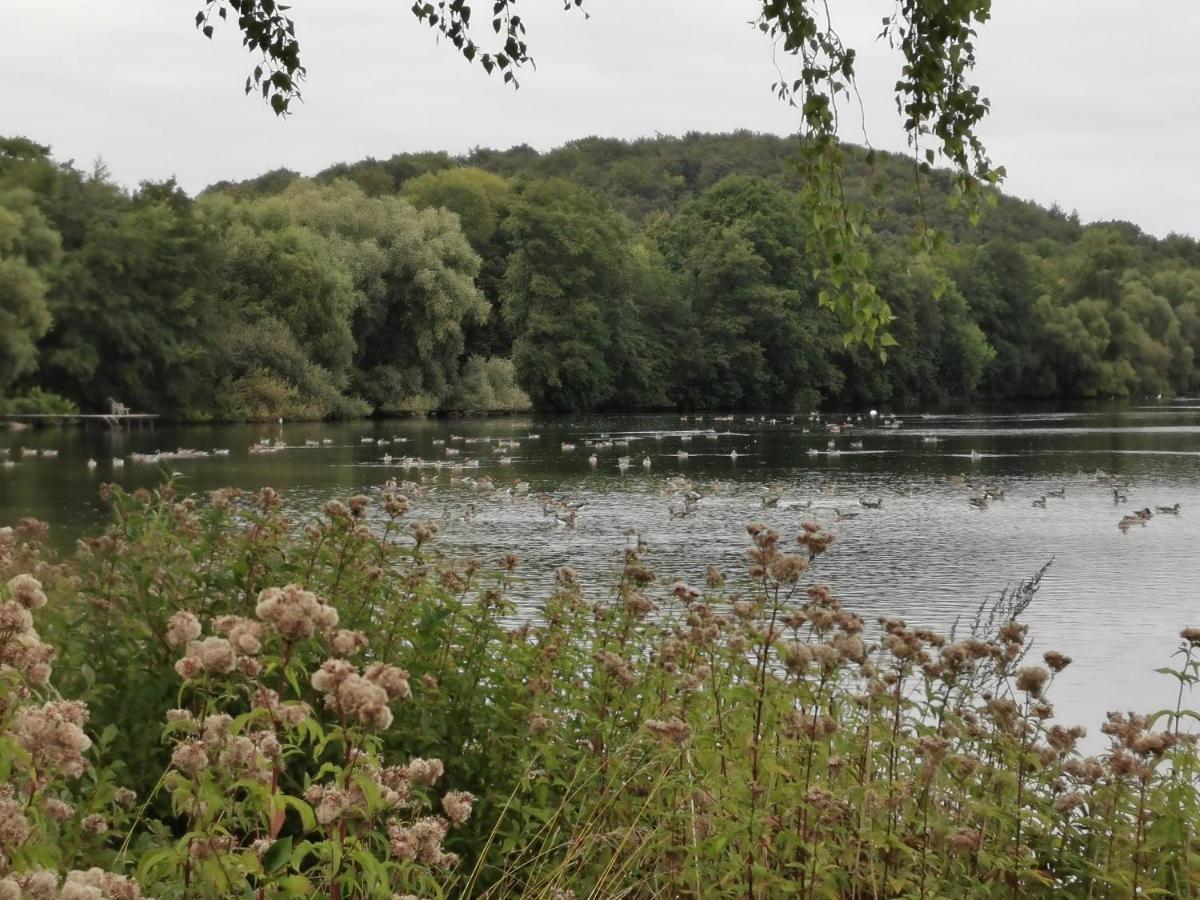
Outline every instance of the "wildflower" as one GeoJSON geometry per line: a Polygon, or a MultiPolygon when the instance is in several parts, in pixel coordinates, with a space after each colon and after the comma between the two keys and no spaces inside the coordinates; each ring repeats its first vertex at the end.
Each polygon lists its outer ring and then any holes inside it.
{"type": "Polygon", "coordinates": [[[788,722],[785,730],[788,735],[795,738],[805,737],[811,740],[818,740],[838,732],[838,726],[835,720],[827,714],[812,716],[800,710],[793,710],[789,715],[788,722]]]}
{"type": "Polygon", "coordinates": [[[81,729],[89,716],[86,705],[78,701],[51,701],[40,707],[25,707],[18,711],[12,724],[12,733],[19,745],[28,753],[34,769],[41,774],[57,771],[69,777],[78,777],[88,768],[82,754],[91,747],[91,741],[81,729]]]}
{"type": "Polygon", "coordinates": [[[1144,756],[1161,756],[1176,743],[1174,735],[1160,732],[1161,733],[1148,733],[1140,736],[1131,743],[1130,747],[1134,752],[1144,756]]]}
{"type": "Polygon", "coordinates": [[[619,655],[610,651],[599,651],[592,656],[601,666],[604,672],[626,687],[630,687],[637,682],[627,660],[619,655]]]}
{"type": "Polygon", "coordinates": [[[690,727],[677,717],[666,720],[650,719],[646,721],[646,726],[649,731],[662,740],[682,745],[690,736],[690,727]]]}
{"type": "Polygon", "coordinates": [[[250,619],[234,615],[224,615],[216,618],[213,622],[213,628],[220,634],[224,635],[239,655],[248,656],[257,656],[262,650],[261,640],[265,629],[263,624],[250,619]]]}
{"type": "Polygon", "coordinates": [[[863,663],[866,659],[866,645],[861,638],[853,634],[842,633],[834,636],[830,644],[838,653],[841,657],[856,663],[863,663]]]}
{"type": "Polygon", "coordinates": [[[1056,674],[1064,670],[1072,661],[1071,657],[1065,655],[1057,651],[1048,651],[1042,656],[1050,670],[1056,674]]]}
{"type": "Polygon", "coordinates": [[[1001,641],[1020,645],[1024,642],[1027,631],[1027,626],[1018,623],[1013,620],[1001,626],[998,635],[1001,641]]]}
{"type": "Polygon", "coordinates": [[[315,594],[305,590],[299,584],[292,584],[282,588],[267,588],[259,594],[255,612],[258,618],[270,624],[285,640],[293,641],[312,637],[316,632],[327,633],[338,624],[338,612],[315,594]]]}
{"type": "Polygon", "coordinates": [[[127,788],[118,788],[114,793],[114,801],[117,806],[128,809],[132,807],[137,801],[137,793],[127,788]]]}
{"type": "Polygon", "coordinates": [[[294,728],[311,716],[311,709],[308,704],[301,701],[280,702],[279,696],[275,691],[268,689],[261,689],[255,694],[254,703],[256,708],[265,709],[269,711],[273,720],[277,724],[287,728],[294,728]]]}
{"type": "Polygon", "coordinates": [[[351,515],[356,518],[364,518],[367,508],[370,502],[370,498],[364,495],[357,495],[349,499],[348,504],[351,515]]]}
{"type": "Polygon", "coordinates": [[[768,572],[774,580],[782,584],[793,584],[797,582],[802,574],[808,569],[810,563],[802,557],[794,554],[779,554],[768,565],[768,572]]]}
{"type": "Polygon", "coordinates": [[[628,615],[633,618],[638,619],[644,618],[653,609],[653,605],[651,601],[645,594],[640,591],[632,591],[625,597],[625,609],[628,615]]]}
{"type": "Polygon", "coordinates": [[[232,716],[222,713],[206,715],[201,727],[201,738],[209,748],[220,746],[228,735],[233,722],[232,716]]]}
{"type": "Polygon", "coordinates": [[[186,611],[178,611],[172,615],[168,622],[166,633],[166,639],[168,644],[173,647],[181,647],[199,638],[202,632],[201,624],[195,615],[186,611]]]}
{"type": "Polygon", "coordinates": [[[530,716],[529,725],[530,723],[530,732],[535,735],[541,735],[548,731],[552,725],[552,720],[541,714],[536,713],[530,716]]]}
{"type": "Polygon", "coordinates": [[[340,659],[328,659],[311,677],[312,686],[325,695],[325,704],[332,711],[345,719],[352,719],[370,727],[381,730],[390,726],[393,716],[387,705],[390,696],[385,688],[360,675],[352,664],[340,659]]]}
{"type": "Polygon", "coordinates": [[[1017,674],[1016,685],[1018,689],[1026,692],[1035,697],[1039,697],[1049,677],[1047,670],[1039,666],[1030,666],[1020,669],[1017,674]]]}
{"type": "Polygon", "coordinates": [[[811,644],[811,650],[814,661],[820,666],[823,675],[830,675],[835,671],[841,660],[841,654],[833,645],[822,643],[811,644]]]}
{"type": "Polygon", "coordinates": [[[178,745],[172,754],[172,765],[183,773],[193,777],[209,765],[209,758],[204,744],[197,740],[189,740],[178,745]]]}
{"type": "Polygon", "coordinates": [[[364,669],[364,675],[366,679],[383,688],[386,692],[389,700],[412,698],[408,672],[393,666],[381,663],[373,663],[364,669]]]}
{"type": "Polygon", "coordinates": [[[444,766],[441,760],[433,759],[413,758],[405,768],[405,774],[408,780],[416,784],[431,786],[444,775],[444,766]]]}
{"type": "Polygon", "coordinates": [[[99,814],[91,814],[84,817],[81,823],[82,832],[86,835],[91,836],[95,836],[107,832],[109,827],[108,823],[104,816],[99,814]]]}
{"type": "Polygon", "coordinates": [[[15,876],[26,896],[34,900],[50,900],[59,896],[58,889],[58,878],[56,873],[43,869],[25,873],[15,876]]]}
{"type": "Polygon", "coordinates": [[[332,520],[343,520],[350,518],[350,510],[340,500],[332,499],[325,504],[324,509],[325,514],[332,520]]]}
{"type": "Polygon", "coordinates": [[[30,833],[30,826],[24,814],[23,804],[16,799],[16,789],[10,784],[0,785],[0,849],[7,848],[15,848],[24,842],[30,833]]]}
{"type": "Polygon", "coordinates": [[[47,603],[47,597],[43,590],[40,582],[32,576],[27,574],[20,574],[9,580],[8,585],[10,595],[15,602],[27,610],[39,609],[47,603]]]}
{"type": "MultiPolygon", "coordinates": [[[[51,664],[57,653],[53,646],[42,642],[31,627],[23,632],[14,634],[6,641],[0,640],[0,666],[8,666],[15,670],[30,684],[43,684],[48,681],[51,671],[51,664]]],[[[25,617],[29,616],[28,611],[14,604],[0,604],[0,633],[5,630],[3,625],[6,611],[15,610],[25,617]]]]}
{"type": "Polygon", "coordinates": [[[451,791],[444,795],[441,802],[442,808],[450,822],[457,825],[465,822],[470,816],[476,797],[468,792],[460,791],[451,791]]]}
{"type": "Polygon", "coordinates": [[[228,674],[236,668],[237,658],[233,647],[226,638],[211,637],[200,641],[192,641],[188,644],[185,656],[176,662],[175,669],[182,678],[189,679],[201,674],[228,674]]]}
{"type": "Polygon", "coordinates": [[[57,900],[141,900],[142,891],[137,882],[122,875],[118,875],[98,869],[89,869],[85,871],[68,871],[57,900]]]}
{"type": "Polygon", "coordinates": [[[342,657],[348,657],[368,646],[368,639],[359,632],[347,629],[339,629],[333,633],[330,639],[330,645],[334,653],[342,657]]]}
{"type": "Polygon", "coordinates": [[[1180,637],[1192,644],[1200,644],[1200,627],[1188,627],[1183,629],[1180,633],[1180,637]]]}
{"type": "Polygon", "coordinates": [[[706,584],[710,589],[717,590],[723,587],[725,583],[724,576],[716,566],[710,565],[706,568],[706,584]]]}
{"type": "Polygon", "coordinates": [[[978,853],[982,845],[982,834],[979,830],[967,829],[962,829],[951,835],[948,842],[951,849],[956,852],[963,853],[978,853]]]}
{"type": "Polygon", "coordinates": [[[350,805],[350,798],[346,791],[334,786],[314,785],[305,792],[305,798],[314,808],[314,813],[319,824],[328,826],[342,817],[350,805]]]}
{"type": "Polygon", "coordinates": [[[439,817],[425,817],[406,827],[396,822],[390,823],[388,827],[390,849],[393,857],[405,861],[417,860],[436,867],[445,868],[457,862],[457,857],[444,851],[441,846],[447,832],[449,822],[439,817]]]}
{"type": "Polygon", "coordinates": [[[33,625],[32,615],[25,607],[16,603],[0,603],[0,633],[5,633],[11,635],[20,635],[29,633],[33,625]]]}
{"type": "Polygon", "coordinates": [[[61,823],[70,819],[74,813],[74,808],[68,803],[62,800],[55,798],[48,797],[43,799],[42,804],[43,810],[48,817],[53,820],[61,823]]]}
{"type": "Polygon", "coordinates": [[[787,672],[794,674],[803,674],[807,669],[813,658],[812,648],[805,642],[791,642],[780,645],[780,649],[787,672]]]}

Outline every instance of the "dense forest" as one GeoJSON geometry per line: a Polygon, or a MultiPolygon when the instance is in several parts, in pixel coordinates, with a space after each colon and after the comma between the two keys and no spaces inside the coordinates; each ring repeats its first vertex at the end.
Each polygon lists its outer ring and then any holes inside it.
{"type": "Polygon", "coordinates": [[[12,411],[96,410],[115,398],[135,408],[184,419],[288,419],[458,411],[643,409],[806,409],[822,403],[908,403],[970,398],[1067,398],[1175,394],[1200,388],[1200,243],[1183,236],[1154,239],[1127,222],[1080,225],[1076,216],[1000,195],[976,225],[954,206],[950,175],[936,170],[916,179],[911,159],[846,147],[845,196],[865,212],[871,276],[895,317],[887,359],[843,341],[844,324],[818,303],[812,263],[805,251],[806,213],[792,165],[796,144],[783,137],[738,133],[620,141],[588,137],[543,154],[526,147],[466,154],[424,153],[333,166],[311,178],[280,169],[246,182],[216,184],[193,199],[171,181],[122,189],[99,164],[90,173],[52,158],[50,149],[23,138],[0,139],[0,405],[12,411]],[[918,246],[913,234],[932,226],[945,239],[918,246]]]}

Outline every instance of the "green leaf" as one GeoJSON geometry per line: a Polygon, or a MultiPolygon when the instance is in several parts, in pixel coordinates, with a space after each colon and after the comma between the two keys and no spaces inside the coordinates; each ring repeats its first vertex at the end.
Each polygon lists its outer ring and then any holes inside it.
{"type": "Polygon", "coordinates": [[[274,842],[263,855],[263,868],[268,873],[273,873],[285,867],[291,859],[292,853],[292,844],[293,840],[291,836],[287,836],[274,842]]]}

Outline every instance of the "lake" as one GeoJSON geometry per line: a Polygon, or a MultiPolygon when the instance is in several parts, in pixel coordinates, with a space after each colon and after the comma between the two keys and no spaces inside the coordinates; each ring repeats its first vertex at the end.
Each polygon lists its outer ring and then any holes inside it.
{"type": "Polygon", "coordinates": [[[1053,688],[1060,718],[1088,725],[1093,747],[1106,709],[1150,710],[1174,703],[1173,683],[1151,670],[1168,663],[1181,626],[1200,624],[1196,588],[1200,557],[1200,400],[1062,411],[984,409],[954,413],[900,415],[900,427],[888,428],[865,413],[839,434],[827,429],[843,415],[783,417],[735,416],[729,421],[674,415],[566,416],[268,425],[167,426],[119,431],[69,428],[0,433],[0,446],[17,465],[0,469],[0,525],[30,515],[50,522],[60,547],[100,528],[106,516],[96,489],[110,479],[129,489],[154,485],[173,471],[183,491],[274,485],[297,514],[314,513],[329,498],[376,491],[388,478],[426,480],[427,496],[414,500],[410,517],[440,520],[442,546],[490,560],[514,551],[524,559],[522,601],[533,605],[549,590],[554,566],[571,563],[597,597],[605,593],[626,545],[640,537],[657,574],[702,584],[707,563],[736,574],[743,566],[747,523],[762,520],[790,537],[806,519],[824,523],[838,538],[818,565],[814,575],[869,621],[886,614],[940,629],[972,616],[982,601],[1055,560],[1026,616],[1038,652],[1057,648],[1075,659],[1053,688]],[[128,454],[180,449],[229,449],[229,454],[139,464],[128,454]],[[1121,532],[1116,524],[1127,512],[1179,503],[1182,511],[1121,532]],[[547,516],[541,493],[563,504],[582,504],[570,528],[566,506],[547,516]],[[277,453],[251,454],[248,448],[262,439],[287,442],[277,453]],[[1005,494],[978,509],[968,501],[988,486],[1005,494]],[[21,458],[22,447],[57,449],[57,457],[21,458]],[[1123,481],[1127,502],[1116,502],[1108,475],[1123,481]],[[1060,489],[1066,494],[1035,508],[1032,501],[1060,489]],[[495,489],[479,489],[466,478],[494,480],[495,489]],[[421,457],[425,465],[404,470],[403,457],[421,457]],[[882,498],[881,508],[866,508],[859,500],[882,498]],[[627,470],[617,467],[622,455],[633,457],[627,470]],[[686,492],[700,496],[689,512],[686,492]],[[501,450],[498,439],[520,442],[501,450]]]}

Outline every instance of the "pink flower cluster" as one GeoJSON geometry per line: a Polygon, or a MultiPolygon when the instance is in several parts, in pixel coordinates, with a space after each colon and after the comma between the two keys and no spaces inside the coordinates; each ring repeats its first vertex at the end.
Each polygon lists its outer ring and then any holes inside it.
{"type": "Polygon", "coordinates": [[[176,662],[175,669],[182,678],[191,679],[203,674],[214,675],[229,674],[236,670],[249,677],[254,677],[261,669],[261,664],[256,657],[261,652],[265,626],[260,622],[233,615],[218,616],[212,623],[215,631],[222,635],[199,639],[202,632],[201,623],[192,613],[180,611],[174,614],[169,621],[166,634],[167,642],[173,646],[186,645],[185,656],[176,662]]]}
{"type": "MultiPolygon", "coordinates": [[[[14,669],[27,684],[43,684],[48,681],[55,652],[52,646],[41,641],[33,626],[32,610],[45,605],[46,597],[39,582],[30,575],[20,574],[7,583],[10,600],[0,602],[0,672],[14,669]]],[[[0,699],[0,711],[5,703],[0,699]]]]}
{"type": "Polygon", "coordinates": [[[24,707],[18,710],[14,718],[11,731],[15,740],[29,755],[32,766],[41,778],[58,772],[71,778],[81,776],[87,767],[83,754],[92,744],[82,728],[88,717],[88,708],[82,701],[49,701],[40,707],[24,707]]]}
{"type": "Polygon", "coordinates": [[[270,783],[274,768],[282,756],[282,747],[274,731],[265,729],[234,734],[232,730],[233,718],[226,713],[208,715],[201,724],[190,718],[174,718],[199,735],[179,743],[172,755],[172,764],[180,771],[193,777],[214,763],[233,779],[251,779],[265,784],[270,783]]]}
{"type": "Polygon", "coordinates": [[[394,717],[387,703],[396,699],[406,699],[411,696],[407,672],[389,665],[376,663],[369,666],[361,676],[355,665],[343,659],[330,658],[311,677],[312,686],[325,695],[325,705],[333,712],[345,721],[353,721],[378,730],[389,728],[394,717]]]}
{"type": "Polygon", "coordinates": [[[394,820],[388,825],[389,843],[391,854],[394,858],[404,861],[418,861],[437,868],[450,868],[458,862],[457,855],[444,851],[442,843],[446,836],[449,826],[447,820],[439,816],[432,816],[419,819],[414,823],[406,826],[394,820]]]}
{"type": "Polygon", "coordinates": [[[69,871],[60,887],[57,874],[44,869],[0,878],[0,900],[105,900],[145,900],[137,883],[126,877],[94,868],[84,871],[69,871]]]}
{"type": "Polygon", "coordinates": [[[263,590],[259,595],[255,612],[258,618],[272,626],[279,635],[289,642],[312,637],[316,633],[330,633],[338,624],[338,612],[322,598],[296,584],[281,588],[274,587],[263,590]]]}

